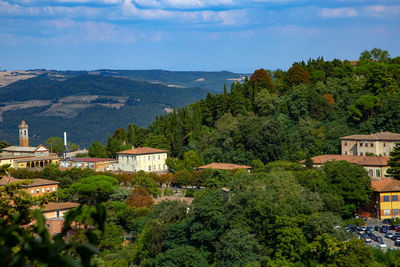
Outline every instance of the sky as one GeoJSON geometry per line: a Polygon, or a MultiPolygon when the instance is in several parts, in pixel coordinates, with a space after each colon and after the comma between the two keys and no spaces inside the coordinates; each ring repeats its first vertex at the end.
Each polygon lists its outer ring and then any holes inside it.
{"type": "Polygon", "coordinates": [[[346,1],[341,0],[198,0],[9,0],[0,0],[0,66],[1,70],[44,69],[64,70],[129,69],[202,70],[211,71],[227,70],[244,73],[252,73],[256,68],[277,69],[288,69],[292,63],[322,56],[327,60],[337,58],[341,60],[357,60],[361,52],[375,47],[388,50],[392,57],[400,56],[400,0],[383,0],[379,1],[361,0],[346,1]]]}

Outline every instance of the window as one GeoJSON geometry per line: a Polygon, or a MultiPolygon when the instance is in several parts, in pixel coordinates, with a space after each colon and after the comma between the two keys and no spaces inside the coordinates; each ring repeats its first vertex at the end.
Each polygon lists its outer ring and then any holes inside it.
{"type": "Polygon", "coordinates": [[[57,210],[56,213],[56,217],[60,217],[60,211],[57,210]]]}
{"type": "Polygon", "coordinates": [[[73,167],[76,167],[77,165],[77,163],[73,163],[73,167]]]}
{"type": "Polygon", "coordinates": [[[386,216],[390,216],[390,209],[385,209],[384,212],[385,217],[386,216]]]}
{"type": "Polygon", "coordinates": [[[360,156],[363,156],[363,152],[360,152],[360,156]]]}
{"type": "Polygon", "coordinates": [[[390,200],[389,201],[389,196],[384,196],[383,199],[384,202],[389,202],[390,200]]]}
{"type": "Polygon", "coordinates": [[[31,188],[31,194],[35,193],[34,192],[33,188],[32,190],[31,188]]]}
{"type": "Polygon", "coordinates": [[[40,191],[40,189],[35,190],[37,191],[38,194],[40,191]]]}
{"type": "Polygon", "coordinates": [[[61,162],[61,167],[65,167],[65,163],[63,162],[61,162]]]}
{"type": "Polygon", "coordinates": [[[386,147],[386,143],[383,143],[383,146],[386,147]]]}
{"type": "Polygon", "coordinates": [[[151,171],[151,165],[149,165],[148,168],[149,171],[151,171]]]}
{"type": "Polygon", "coordinates": [[[370,146],[373,147],[374,145],[375,144],[371,143],[370,146]]]}
{"type": "Polygon", "coordinates": [[[347,142],[344,142],[344,145],[347,146],[347,142]]]}
{"type": "Polygon", "coordinates": [[[70,167],[70,163],[66,163],[66,167],[70,167]]]}
{"type": "Polygon", "coordinates": [[[394,216],[398,216],[399,214],[399,210],[397,209],[393,209],[392,212],[393,217],[394,216]]]}
{"type": "Polygon", "coordinates": [[[376,176],[379,177],[380,177],[380,170],[376,170],[376,176]]]}
{"type": "Polygon", "coordinates": [[[78,167],[82,167],[82,163],[78,163],[78,167]]]}
{"type": "Polygon", "coordinates": [[[360,143],[359,146],[362,147],[363,145],[363,143],[360,143]]]}
{"type": "Polygon", "coordinates": [[[345,151],[345,155],[347,155],[347,151],[345,151]]]}
{"type": "Polygon", "coordinates": [[[45,192],[45,188],[42,188],[42,192],[44,193],[45,192]]]}
{"type": "Polygon", "coordinates": [[[85,163],[85,168],[89,167],[88,166],[88,163],[85,163]]]}
{"type": "Polygon", "coordinates": [[[160,155],[158,155],[158,160],[160,160],[160,155]]]}
{"type": "Polygon", "coordinates": [[[398,195],[392,195],[392,200],[393,202],[397,202],[398,200],[398,195]]]}
{"type": "Polygon", "coordinates": [[[148,160],[150,161],[150,156],[148,156],[148,160]]]}
{"type": "Polygon", "coordinates": [[[368,147],[368,143],[365,143],[365,146],[368,147]]]}
{"type": "Polygon", "coordinates": [[[369,176],[372,177],[373,177],[373,170],[371,168],[369,171],[369,176]]]}
{"type": "Polygon", "coordinates": [[[55,191],[55,187],[51,188],[54,190],[52,191],[55,191]]]}
{"type": "Polygon", "coordinates": [[[50,188],[47,188],[47,192],[50,192],[50,188]]]}

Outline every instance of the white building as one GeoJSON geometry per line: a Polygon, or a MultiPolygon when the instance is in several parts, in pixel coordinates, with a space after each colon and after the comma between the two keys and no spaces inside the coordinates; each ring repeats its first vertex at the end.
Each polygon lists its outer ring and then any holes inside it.
{"type": "Polygon", "coordinates": [[[118,166],[121,171],[132,172],[137,172],[142,170],[148,172],[167,172],[168,169],[165,163],[167,156],[167,150],[164,150],[146,147],[140,147],[128,150],[122,151],[117,153],[118,157],[118,166]]]}

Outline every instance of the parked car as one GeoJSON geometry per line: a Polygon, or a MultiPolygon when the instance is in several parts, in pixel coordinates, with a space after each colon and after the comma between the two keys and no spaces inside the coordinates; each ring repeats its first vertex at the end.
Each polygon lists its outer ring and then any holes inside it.
{"type": "Polygon", "coordinates": [[[400,240],[396,240],[394,243],[395,246],[400,246],[400,240]]]}
{"type": "Polygon", "coordinates": [[[374,228],[369,226],[365,229],[370,231],[373,232],[374,232],[374,228]]]}
{"type": "Polygon", "coordinates": [[[389,224],[389,222],[390,224],[389,219],[383,219],[382,223],[385,224],[389,224]]]}
{"type": "Polygon", "coordinates": [[[380,231],[381,226],[376,225],[374,228],[375,231],[380,231]]]}
{"type": "Polygon", "coordinates": [[[385,235],[386,238],[390,239],[395,235],[391,232],[387,232],[385,235]]]}
{"type": "Polygon", "coordinates": [[[374,240],[375,241],[379,243],[384,241],[383,240],[382,237],[378,236],[376,236],[374,240]]]}
{"type": "Polygon", "coordinates": [[[394,241],[399,240],[400,240],[400,235],[393,235],[391,239],[394,241]]]}
{"type": "Polygon", "coordinates": [[[386,242],[385,244],[382,240],[382,242],[379,242],[377,245],[377,247],[383,248],[387,248],[386,242]]]}
{"type": "Polygon", "coordinates": [[[365,234],[364,239],[366,243],[371,243],[372,242],[371,238],[367,235],[366,236],[365,234]]]}
{"type": "Polygon", "coordinates": [[[365,226],[361,226],[360,225],[359,230],[366,231],[367,227],[365,226]]]}
{"type": "Polygon", "coordinates": [[[375,240],[376,236],[375,234],[371,233],[370,232],[369,237],[373,240],[375,240]]]}
{"type": "Polygon", "coordinates": [[[388,231],[386,227],[382,227],[380,230],[380,233],[387,233],[388,231]]]}

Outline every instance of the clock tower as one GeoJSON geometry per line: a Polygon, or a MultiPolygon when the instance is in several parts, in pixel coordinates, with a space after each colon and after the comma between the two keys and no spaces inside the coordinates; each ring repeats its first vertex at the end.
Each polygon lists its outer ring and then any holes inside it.
{"type": "Polygon", "coordinates": [[[29,145],[28,127],[24,120],[23,120],[19,126],[19,145],[23,147],[28,147],[29,145]]]}

